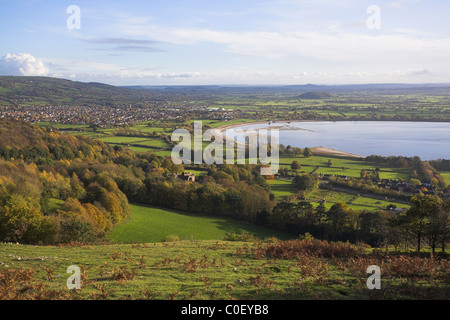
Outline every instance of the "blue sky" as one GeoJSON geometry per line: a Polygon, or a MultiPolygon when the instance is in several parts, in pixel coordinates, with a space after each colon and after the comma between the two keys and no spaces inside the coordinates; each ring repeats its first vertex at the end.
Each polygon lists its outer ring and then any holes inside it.
{"type": "Polygon", "coordinates": [[[261,0],[220,1],[206,0],[163,1],[155,0],[108,1],[0,0],[0,74],[53,76],[81,81],[97,81],[116,85],[215,84],[336,84],[393,82],[410,83],[427,83],[450,82],[450,1],[444,0],[261,0]],[[80,29],[69,29],[66,22],[71,15],[66,10],[71,4],[80,8],[80,29]],[[375,11],[366,11],[372,5],[379,9],[379,20],[371,20],[375,11]],[[368,28],[367,20],[379,22],[379,28],[368,28]]]}

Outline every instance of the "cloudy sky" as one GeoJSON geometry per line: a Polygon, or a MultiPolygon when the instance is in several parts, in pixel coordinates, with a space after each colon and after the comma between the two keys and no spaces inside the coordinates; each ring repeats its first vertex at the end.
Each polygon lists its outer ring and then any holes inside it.
{"type": "Polygon", "coordinates": [[[282,0],[130,0],[126,1],[0,0],[0,75],[33,75],[58,77],[81,81],[94,81],[119,85],[207,84],[340,84],[393,82],[410,83],[431,83],[450,82],[450,0],[282,0]]]}

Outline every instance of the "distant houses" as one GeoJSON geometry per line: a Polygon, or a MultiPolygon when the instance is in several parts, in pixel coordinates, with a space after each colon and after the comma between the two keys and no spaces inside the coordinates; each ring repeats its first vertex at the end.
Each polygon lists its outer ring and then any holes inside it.
{"type": "Polygon", "coordinates": [[[186,181],[190,181],[195,182],[195,177],[194,173],[188,172],[184,172],[181,174],[176,176],[180,179],[186,181]]]}
{"type": "Polygon", "coordinates": [[[100,128],[125,126],[137,122],[143,122],[161,119],[168,120],[178,119],[184,116],[194,118],[226,121],[230,121],[239,116],[241,112],[233,109],[217,108],[209,108],[204,106],[191,105],[187,103],[169,107],[165,105],[154,105],[142,107],[126,107],[116,108],[105,106],[73,106],[69,105],[37,106],[0,106],[0,118],[11,118],[32,123],[47,122],[62,124],[83,125],[89,125],[96,126],[100,128]]]}

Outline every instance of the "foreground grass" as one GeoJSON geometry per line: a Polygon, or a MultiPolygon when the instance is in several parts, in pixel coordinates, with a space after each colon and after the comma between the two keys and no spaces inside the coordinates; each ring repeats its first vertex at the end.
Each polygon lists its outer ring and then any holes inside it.
{"type": "Polygon", "coordinates": [[[186,241],[145,244],[100,245],[84,246],[43,247],[14,244],[0,244],[0,299],[153,299],[172,300],[205,299],[209,300],[226,299],[447,299],[449,290],[449,264],[446,258],[438,259],[427,256],[413,256],[409,254],[367,253],[367,249],[346,244],[336,244],[317,241],[298,241],[276,243],[209,241],[186,241]],[[370,291],[365,284],[369,275],[366,272],[367,266],[380,265],[382,272],[382,289],[370,291]],[[67,268],[75,264],[81,268],[81,290],[71,291],[66,288],[67,268]]]}

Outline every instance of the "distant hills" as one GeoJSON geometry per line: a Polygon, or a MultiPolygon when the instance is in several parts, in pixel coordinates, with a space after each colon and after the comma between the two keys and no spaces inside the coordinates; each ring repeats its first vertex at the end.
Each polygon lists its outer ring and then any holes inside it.
{"type": "Polygon", "coordinates": [[[324,99],[331,98],[332,96],[332,95],[326,92],[307,92],[305,93],[300,95],[299,98],[302,99],[324,99]]]}
{"type": "Polygon", "coordinates": [[[164,85],[152,86],[140,85],[124,87],[137,90],[148,90],[156,92],[193,93],[197,93],[201,92],[206,94],[229,93],[255,94],[258,93],[278,93],[301,94],[312,92],[316,93],[319,92],[335,93],[344,92],[368,92],[392,94],[419,92],[423,93],[438,92],[447,92],[450,87],[450,83],[444,84],[411,84],[389,83],[379,84],[356,84],[334,85],[317,85],[313,84],[297,85],[174,85],[170,86],[164,85]]]}
{"type": "Polygon", "coordinates": [[[143,102],[152,97],[150,93],[142,90],[138,91],[123,87],[119,87],[100,83],[87,83],[47,77],[0,76],[0,105],[103,105],[116,107],[143,102]]]}
{"type": "Polygon", "coordinates": [[[184,86],[180,85],[170,86],[115,86],[93,82],[88,83],[48,77],[0,76],[0,105],[74,105],[122,107],[126,106],[153,105],[160,102],[175,101],[184,101],[188,98],[196,99],[209,96],[230,95],[247,95],[248,97],[262,95],[285,94],[302,99],[322,99],[329,98],[336,94],[348,92],[354,92],[384,94],[423,94],[448,95],[450,84],[372,84],[350,85],[317,85],[313,84],[299,85],[200,85],[184,86]]]}

